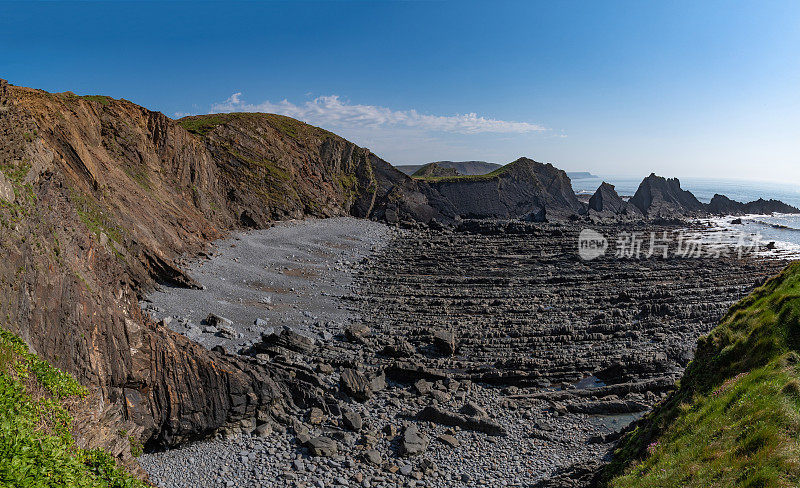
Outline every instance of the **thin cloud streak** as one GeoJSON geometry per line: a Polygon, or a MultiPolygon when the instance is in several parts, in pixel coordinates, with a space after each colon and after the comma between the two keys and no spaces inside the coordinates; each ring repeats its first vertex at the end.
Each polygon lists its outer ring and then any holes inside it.
{"type": "Polygon", "coordinates": [[[295,104],[285,99],[277,103],[267,101],[257,104],[245,103],[240,92],[232,95],[225,102],[213,104],[212,111],[225,113],[230,112],[263,112],[280,114],[325,127],[375,128],[386,127],[404,127],[432,131],[463,134],[498,133],[523,134],[548,131],[546,127],[536,124],[525,122],[506,121],[479,116],[475,113],[461,114],[446,116],[421,114],[414,110],[395,111],[382,106],[351,104],[337,95],[321,96],[300,105],[295,104]]]}

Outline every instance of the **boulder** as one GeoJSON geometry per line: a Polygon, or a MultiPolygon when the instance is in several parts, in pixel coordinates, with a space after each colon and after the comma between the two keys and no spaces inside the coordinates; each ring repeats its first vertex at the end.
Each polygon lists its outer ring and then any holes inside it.
{"type": "Polygon", "coordinates": [[[366,339],[370,334],[370,330],[368,326],[364,324],[351,324],[345,329],[344,334],[347,340],[354,343],[364,344],[366,339]]]}
{"type": "Polygon", "coordinates": [[[423,453],[427,450],[429,443],[429,439],[425,434],[421,433],[415,424],[411,424],[404,431],[401,443],[403,454],[410,456],[415,456],[423,453]]]}
{"type": "Polygon", "coordinates": [[[306,442],[306,444],[310,451],[311,455],[321,457],[331,457],[337,455],[338,451],[338,445],[336,441],[328,437],[322,436],[318,436],[310,439],[306,442]]]}
{"type": "Polygon", "coordinates": [[[468,417],[444,410],[434,406],[427,406],[416,415],[417,420],[433,422],[442,425],[455,427],[459,427],[465,430],[470,430],[484,433],[493,436],[507,436],[507,430],[496,422],[475,417],[468,417]]]}

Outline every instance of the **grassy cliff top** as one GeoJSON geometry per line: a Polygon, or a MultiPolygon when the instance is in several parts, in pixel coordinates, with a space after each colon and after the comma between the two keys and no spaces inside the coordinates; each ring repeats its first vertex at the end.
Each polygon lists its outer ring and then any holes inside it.
{"type": "Polygon", "coordinates": [[[283,115],[263,113],[236,112],[232,113],[209,114],[185,117],[177,120],[177,123],[190,132],[203,136],[207,135],[219,126],[234,122],[247,124],[252,123],[261,123],[265,122],[277,130],[294,139],[303,139],[309,137],[328,137],[341,138],[333,133],[326,130],[283,115]]]}
{"type": "Polygon", "coordinates": [[[800,336],[800,262],[788,266],[784,271],[731,308],[717,328],[699,340],[695,358],[688,367],[676,391],[641,422],[634,431],[625,437],[611,464],[603,474],[605,482],[614,487],[720,486],[763,487],[796,486],[800,475],[800,336]]]}

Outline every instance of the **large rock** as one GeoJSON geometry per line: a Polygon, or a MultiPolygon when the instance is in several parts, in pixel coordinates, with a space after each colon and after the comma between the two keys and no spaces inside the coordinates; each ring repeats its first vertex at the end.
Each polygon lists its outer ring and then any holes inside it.
{"type": "Polygon", "coordinates": [[[719,215],[734,215],[757,214],[788,213],[800,213],[800,209],[789,205],[777,200],[770,199],[770,200],[759,199],[748,203],[743,203],[732,200],[725,195],[715,194],[711,200],[707,207],[708,212],[719,215]]]}
{"type": "Polygon", "coordinates": [[[288,327],[282,327],[280,330],[270,329],[263,333],[259,342],[253,344],[252,349],[254,353],[262,353],[275,354],[287,350],[306,354],[312,351],[315,347],[314,340],[306,336],[300,334],[288,327]]]}
{"type": "Polygon", "coordinates": [[[337,455],[338,451],[338,445],[336,441],[328,437],[322,436],[319,436],[309,439],[306,443],[312,456],[327,457],[331,457],[337,455]]]}
{"type": "Polygon", "coordinates": [[[507,432],[505,428],[496,422],[483,418],[469,417],[446,411],[440,408],[433,406],[427,406],[417,414],[416,419],[423,421],[427,421],[447,426],[459,427],[465,430],[469,430],[481,432],[493,436],[506,436],[507,432]]]}
{"type": "Polygon", "coordinates": [[[433,334],[433,344],[439,353],[446,356],[451,356],[455,354],[457,347],[455,334],[451,331],[441,330],[436,330],[433,334]]]}
{"type": "Polygon", "coordinates": [[[425,434],[421,433],[415,424],[410,424],[405,430],[402,437],[401,443],[403,454],[410,456],[414,456],[422,454],[427,450],[429,443],[429,439],[425,434]]]}
{"type": "Polygon", "coordinates": [[[456,214],[462,218],[490,218],[519,219],[535,221],[554,220],[563,220],[571,216],[585,214],[585,209],[575,195],[566,173],[550,164],[543,164],[527,158],[521,158],[488,175],[465,178],[446,178],[430,180],[428,184],[450,203],[456,214]]]}

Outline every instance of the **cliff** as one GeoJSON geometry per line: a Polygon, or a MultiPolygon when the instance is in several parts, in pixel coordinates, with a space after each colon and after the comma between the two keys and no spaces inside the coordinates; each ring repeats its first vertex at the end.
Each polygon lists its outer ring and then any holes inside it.
{"type": "Polygon", "coordinates": [[[426,184],[414,182],[370,152],[324,130],[280,116],[248,114],[190,118],[177,122],[127,101],[98,96],[81,97],[12,86],[3,81],[0,85],[0,243],[0,307],[2,326],[21,336],[35,353],[73,375],[90,390],[89,401],[76,426],[79,446],[103,446],[117,456],[128,457],[129,445],[115,434],[121,428],[150,446],[172,445],[209,434],[222,426],[239,420],[276,418],[298,406],[317,405],[325,409],[323,388],[306,371],[277,366],[266,368],[242,358],[213,353],[151,321],[139,311],[138,298],[159,283],[194,287],[194,281],[179,269],[181,255],[200,253],[210,241],[238,228],[267,226],[272,219],[311,216],[351,215],[389,220],[446,218],[435,208],[447,209],[446,201],[429,206],[427,194],[439,198],[426,184]]]}

